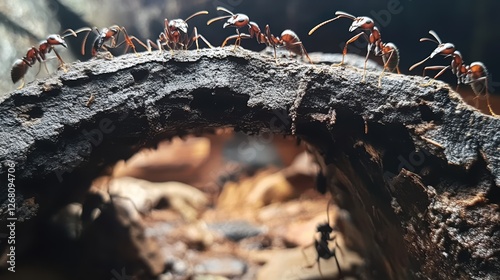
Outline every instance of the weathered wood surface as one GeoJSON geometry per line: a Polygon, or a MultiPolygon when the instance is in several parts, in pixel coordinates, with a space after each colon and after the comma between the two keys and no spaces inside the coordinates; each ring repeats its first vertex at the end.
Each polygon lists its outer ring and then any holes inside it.
{"type": "MultiPolygon", "coordinates": [[[[440,81],[424,86],[427,81],[419,77],[387,74],[378,88],[378,72],[368,72],[366,84],[361,82],[362,69],[304,64],[281,58],[279,66],[270,57],[244,50],[207,49],[199,51],[170,52],[123,56],[108,60],[101,59],[71,64],[67,73],[60,71],[48,79],[40,80],[6,96],[0,103],[0,149],[1,177],[5,178],[7,162],[16,162],[17,196],[34,197],[41,208],[38,219],[45,217],[52,207],[79,196],[87,188],[90,181],[110,163],[129,156],[140,147],[151,144],[164,137],[229,125],[250,134],[267,132],[296,135],[311,144],[323,166],[324,184],[334,195],[340,207],[348,211],[339,219],[339,226],[349,244],[369,260],[363,274],[366,278],[389,279],[429,278],[434,279],[500,278],[500,216],[498,206],[500,198],[500,120],[484,115],[462,102],[458,95],[440,81]]],[[[27,210],[19,216],[33,214],[27,210]]]]}

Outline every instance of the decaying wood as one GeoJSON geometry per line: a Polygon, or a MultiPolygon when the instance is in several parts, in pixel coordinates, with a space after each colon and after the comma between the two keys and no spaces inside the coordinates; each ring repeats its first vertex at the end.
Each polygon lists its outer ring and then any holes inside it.
{"type": "Polygon", "coordinates": [[[278,66],[272,58],[244,50],[215,49],[158,54],[127,55],[109,60],[96,60],[71,64],[68,72],[58,72],[50,78],[33,83],[5,97],[0,104],[0,146],[1,178],[5,178],[6,165],[10,160],[16,163],[16,194],[35,198],[40,207],[37,219],[44,219],[53,208],[78,196],[105,167],[162,138],[225,126],[230,126],[251,134],[267,132],[296,135],[312,146],[322,167],[323,186],[331,191],[341,208],[347,210],[338,221],[347,243],[369,261],[362,273],[368,279],[494,279],[500,277],[500,216],[498,206],[500,191],[500,120],[480,113],[462,102],[457,94],[440,81],[424,87],[426,81],[419,77],[389,74],[384,75],[381,89],[377,87],[379,72],[368,72],[368,83],[361,83],[362,69],[304,64],[283,59],[278,66]],[[90,106],[89,95],[94,99],[90,106]]]}

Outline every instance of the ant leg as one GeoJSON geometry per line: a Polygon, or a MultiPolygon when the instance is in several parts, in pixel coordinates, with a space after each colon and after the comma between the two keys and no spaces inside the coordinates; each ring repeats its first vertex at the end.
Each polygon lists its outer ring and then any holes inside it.
{"type": "Polygon", "coordinates": [[[308,248],[316,244],[317,241],[314,242],[306,246],[301,249],[301,252],[303,256],[306,261],[307,265],[302,268],[308,268],[308,269],[313,267],[318,261],[312,262],[314,263],[309,263],[309,261],[307,257],[307,256],[304,251],[308,248]]]}
{"type": "Polygon", "coordinates": [[[279,62],[277,56],[277,48],[275,44],[273,44],[274,56],[276,64],[279,65],[279,62]]]}
{"type": "Polygon", "coordinates": [[[126,48],[124,53],[126,53],[130,47],[131,48],[132,48],[134,52],[137,56],[139,55],[136,50],[135,46],[132,40],[134,40],[141,45],[146,49],[148,49],[148,47],[140,40],[134,36],[129,36],[125,28],[123,27],[121,27],[121,29],[124,34],[124,41],[115,46],[116,48],[120,46],[124,43],[126,43],[126,48]]]}
{"type": "Polygon", "coordinates": [[[310,58],[305,48],[301,42],[301,47],[304,54],[307,58],[310,63],[310,64],[314,64],[312,60],[310,58]]]}
{"type": "MultiPolygon", "coordinates": [[[[146,45],[140,40],[134,36],[130,36],[132,37],[129,37],[132,43],[132,40],[134,40],[142,46],[147,50],[147,45],[146,45]]],[[[135,51],[135,46],[134,48],[134,53],[135,51]]]]}
{"type": "MultiPolygon", "coordinates": [[[[479,99],[480,95],[475,92],[474,91],[474,95],[475,95],[473,99],[471,100],[474,102],[474,106],[475,108],[479,108],[479,99]]],[[[457,91],[458,93],[459,84],[457,84],[457,91]]]]}
{"type": "Polygon", "coordinates": [[[138,57],[139,53],[136,50],[135,46],[132,40],[134,40],[142,46],[147,50],[148,50],[148,46],[134,36],[127,36],[126,39],[116,46],[114,47],[118,47],[120,46],[124,43],[126,43],[126,48],[124,52],[124,53],[128,53],[127,52],[130,47],[138,57]]]}
{"type": "Polygon", "coordinates": [[[354,36],[346,42],[346,43],[343,50],[341,63],[339,64],[331,65],[334,66],[342,66],[344,63],[345,55],[347,54],[347,50],[348,44],[349,44],[357,40],[360,36],[365,35],[365,36],[367,35],[363,32],[360,33],[354,36]]]}
{"type": "MultiPolygon", "coordinates": [[[[344,279],[340,265],[340,264],[338,260],[337,256],[334,252],[333,256],[334,254],[335,261],[338,271],[338,278],[340,279],[344,279]]],[[[335,237],[334,243],[335,247],[333,252],[337,251],[336,250],[338,248],[342,255],[344,255],[344,254],[341,249],[338,245],[338,244],[335,237]]]]}
{"type": "Polygon", "coordinates": [[[236,29],[238,36],[238,38],[236,39],[233,51],[236,51],[237,46],[240,46],[241,44],[241,35],[239,31],[239,29],[236,29]]]}
{"type": "MultiPolygon", "coordinates": [[[[239,44],[237,44],[241,39],[242,38],[246,38],[244,39],[251,38],[250,35],[243,33],[239,34],[238,34],[230,36],[226,38],[221,46],[222,47],[224,47],[227,43],[229,40],[236,39],[235,46],[239,46],[239,44]]],[[[235,51],[236,47],[235,49],[232,51],[235,51]]]]}
{"type": "Polygon", "coordinates": [[[427,66],[429,67],[425,67],[423,71],[423,75],[425,78],[425,71],[430,70],[441,70],[427,83],[419,85],[424,87],[429,86],[436,80],[434,79],[436,79],[444,73],[450,66],[427,66]]]}
{"type": "Polygon", "coordinates": [[[485,83],[485,88],[486,96],[487,106],[491,115],[494,117],[500,116],[496,114],[495,113],[492,108],[490,103],[490,99],[489,97],[490,95],[488,91],[488,78],[486,77],[484,77],[480,79],[484,79],[485,83]]]}
{"type": "MultiPolygon", "coordinates": [[[[445,67],[439,72],[435,75],[433,79],[436,79],[443,74],[446,70],[450,68],[450,66],[447,66],[445,67]]],[[[434,69],[430,68],[431,71],[432,70],[437,70],[441,67],[443,66],[434,66],[434,69]]],[[[424,68],[424,74],[426,69],[429,69],[428,67],[424,68]]]]}
{"type": "Polygon", "coordinates": [[[152,40],[148,39],[147,42],[147,48],[148,52],[152,53],[152,47],[154,47],[160,51],[160,55],[161,54],[162,50],[161,46],[158,40],[156,45],[152,40]]]}
{"type": "Polygon", "coordinates": [[[369,58],[370,52],[370,45],[369,43],[367,53],[365,58],[363,72],[363,77],[361,82],[364,83],[365,83],[366,79],[366,74],[367,62],[369,58]]]}
{"type": "Polygon", "coordinates": [[[320,258],[318,257],[316,262],[318,266],[318,270],[322,279],[324,279],[324,277],[322,273],[320,262],[320,258]]]}
{"type": "Polygon", "coordinates": [[[240,35],[236,34],[238,35],[233,35],[226,38],[223,42],[221,46],[222,47],[224,47],[227,43],[228,41],[233,39],[237,39],[240,35]]]}
{"type": "Polygon", "coordinates": [[[64,62],[61,57],[55,49],[53,48],[54,53],[57,57],[59,61],[60,65],[59,63],[58,69],[59,68],[63,69],[64,72],[67,72],[66,64],[64,62]]]}
{"type": "MultiPolygon", "coordinates": [[[[198,39],[201,39],[210,49],[214,48],[203,35],[200,34],[199,35],[196,27],[194,27],[194,38],[193,36],[191,40],[195,40],[197,48],[197,50],[199,50],[198,39]]],[[[193,43],[191,42],[189,45],[190,45],[193,43]]]]}
{"type": "Polygon", "coordinates": [[[490,112],[493,117],[497,117],[500,115],[495,114],[495,113],[492,108],[490,102],[489,93],[486,94],[487,105],[490,112]]]}
{"type": "MultiPolygon", "coordinates": [[[[381,85],[382,79],[384,75],[388,65],[391,60],[392,56],[394,52],[394,50],[391,50],[389,56],[389,57],[386,61],[384,65],[383,69],[380,75],[379,74],[378,86],[379,88],[383,87],[381,85]]],[[[398,73],[399,75],[399,69],[397,66],[398,73]]],[[[384,54],[382,55],[388,55],[386,54],[388,53],[384,54]]]]}
{"type": "Polygon", "coordinates": [[[198,36],[197,28],[195,27],[194,26],[194,31],[195,35],[194,39],[196,44],[196,48],[199,53],[199,49],[198,36]]]}
{"type": "Polygon", "coordinates": [[[47,73],[47,74],[51,74],[50,73],[47,66],[46,61],[49,59],[45,60],[41,62],[40,63],[39,69],[35,76],[37,76],[41,70],[41,65],[43,64],[44,67],[47,73]]]}
{"type": "Polygon", "coordinates": [[[301,41],[297,42],[296,42],[291,45],[299,45],[301,49],[301,52],[306,56],[310,63],[310,64],[314,64],[310,58],[302,42],[301,41]]]}
{"type": "Polygon", "coordinates": [[[209,48],[213,49],[214,47],[213,45],[209,43],[209,41],[202,35],[200,34],[198,35],[200,39],[201,39],[206,43],[209,48]]]}
{"type": "Polygon", "coordinates": [[[18,90],[23,88],[25,85],[25,78],[23,78],[25,77],[21,78],[21,83],[17,88],[18,90]]]}

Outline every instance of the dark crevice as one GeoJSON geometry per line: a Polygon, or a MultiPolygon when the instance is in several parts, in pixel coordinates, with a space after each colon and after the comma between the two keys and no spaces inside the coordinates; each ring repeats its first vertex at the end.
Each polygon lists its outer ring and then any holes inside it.
{"type": "Polygon", "coordinates": [[[140,68],[138,69],[132,69],[131,71],[131,75],[132,75],[135,82],[136,83],[141,83],[145,81],[148,78],[149,74],[149,70],[145,68],[140,68]]]}

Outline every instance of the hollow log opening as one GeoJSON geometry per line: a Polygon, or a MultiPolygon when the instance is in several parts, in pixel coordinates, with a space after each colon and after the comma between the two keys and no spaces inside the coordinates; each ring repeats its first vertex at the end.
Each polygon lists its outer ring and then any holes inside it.
{"type": "MultiPolygon", "coordinates": [[[[246,50],[214,49],[163,54],[127,55],[110,60],[95,60],[72,64],[69,70],[32,84],[7,96],[0,104],[0,147],[1,177],[5,179],[9,164],[15,163],[17,211],[18,253],[29,232],[35,232],[39,248],[49,233],[43,232],[43,225],[61,206],[82,197],[94,179],[117,160],[129,158],[141,148],[154,146],[162,139],[205,132],[226,126],[250,135],[274,134],[294,136],[307,144],[321,167],[317,182],[317,190],[330,192],[340,210],[335,222],[348,248],[358,253],[366,262],[355,274],[360,279],[492,279],[500,277],[500,214],[498,210],[500,177],[500,120],[485,115],[464,104],[456,93],[443,83],[410,76],[387,74],[383,77],[381,89],[377,86],[379,72],[367,72],[367,83],[361,83],[362,69],[303,64],[282,58],[278,66],[273,59],[246,50]]],[[[6,228],[8,207],[6,203],[1,208],[2,229],[6,228]]],[[[3,242],[3,266],[10,248],[3,242]]],[[[20,268],[23,260],[20,254],[18,261],[20,268]]],[[[7,197],[7,189],[2,189],[3,196],[7,197]]]]}

